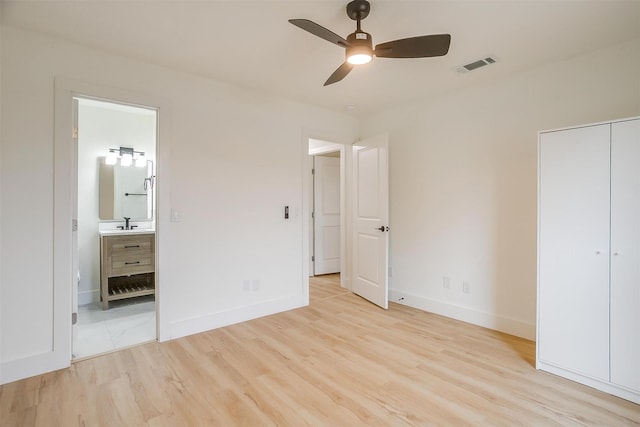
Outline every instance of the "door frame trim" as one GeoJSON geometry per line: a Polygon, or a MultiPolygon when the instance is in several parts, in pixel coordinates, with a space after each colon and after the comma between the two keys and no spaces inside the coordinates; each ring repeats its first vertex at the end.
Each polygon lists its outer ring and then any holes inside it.
{"type": "MultiPolygon", "coordinates": [[[[348,234],[350,230],[347,223],[348,213],[348,203],[349,197],[348,192],[348,167],[350,159],[348,147],[352,146],[352,142],[346,138],[320,131],[311,131],[304,129],[301,146],[302,158],[302,271],[303,296],[304,300],[308,306],[309,296],[309,279],[310,241],[309,237],[311,212],[309,208],[312,191],[310,178],[313,165],[312,157],[309,153],[309,139],[315,139],[330,142],[340,146],[339,150],[333,147],[328,151],[340,151],[340,206],[341,216],[340,221],[341,229],[340,244],[341,258],[340,265],[341,269],[340,284],[343,288],[350,289],[349,249],[348,234]]],[[[322,154],[321,150],[314,154],[322,154]]]]}
{"type": "Polygon", "coordinates": [[[60,361],[67,361],[63,367],[67,367],[72,359],[71,346],[71,288],[68,284],[73,283],[71,236],[69,230],[72,214],[72,192],[78,190],[72,188],[70,169],[78,166],[72,164],[73,154],[73,147],[71,135],[72,115],[72,98],[77,97],[92,98],[113,102],[156,109],[157,113],[156,156],[156,211],[155,215],[156,243],[156,335],[159,342],[170,339],[164,299],[162,293],[164,289],[162,272],[159,266],[165,264],[169,254],[166,254],[162,230],[168,227],[169,218],[160,213],[169,211],[169,184],[170,180],[168,163],[169,143],[171,139],[171,103],[165,99],[130,90],[94,84],[63,77],[55,76],[54,149],[54,304],[53,320],[54,328],[54,337],[53,341],[54,353],[58,352],[60,361]]]}

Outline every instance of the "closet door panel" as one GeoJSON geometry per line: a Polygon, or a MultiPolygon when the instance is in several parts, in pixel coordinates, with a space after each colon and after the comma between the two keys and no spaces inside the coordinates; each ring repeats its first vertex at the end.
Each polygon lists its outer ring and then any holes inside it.
{"type": "Polygon", "coordinates": [[[640,119],[626,122],[613,123],[612,127],[611,172],[611,301],[611,382],[626,387],[640,391],[640,208],[640,119]]]}
{"type": "Polygon", "coordinates": [[[540,140],[539,211],[539,329],[538,334],[539,358],[543,362],[594,378],[609,381],[609,269],[610,173],[610,126],[607,124],[541,134],[540,140]]]}

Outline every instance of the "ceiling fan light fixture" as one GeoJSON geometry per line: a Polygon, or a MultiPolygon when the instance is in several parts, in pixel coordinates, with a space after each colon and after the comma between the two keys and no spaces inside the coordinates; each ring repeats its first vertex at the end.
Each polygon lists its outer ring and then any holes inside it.
{"type": "Polygon", "coordinates": [[[371,54],[365,53],[354,53],[349,56],[348,56],[347,60],[350,64],[357,65],[362,65],[371,62],[372,58],[371,54]]]}
{"type": "Polygon", "coordinates": [[[357,31],[348,36],[347,41],[351,44],[346,47],[346,61],[353,65],[362,65],[371,62],[373,55],[373,51],[371,39],[369,34],[361,31],[357,31]]]}

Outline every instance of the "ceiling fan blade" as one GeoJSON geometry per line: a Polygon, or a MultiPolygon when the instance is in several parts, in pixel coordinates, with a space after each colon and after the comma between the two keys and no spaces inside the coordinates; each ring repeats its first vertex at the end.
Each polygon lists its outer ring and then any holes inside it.
{"type": "Polygon", "coordinates": [[[319,37],[344,48],[350,45],[345,39],[329,30],[314,22],[306,19],[290,19],[289,22],[294,25],[319,37]]]}
{"type": "Polygon", "coordinates": [[[379,44],[375,48],[375,56],[385,58],[416,58],[442,56],[447,54],[450,44],[451,36],[448,34],[433,35],[421,36],[397,40],[379,44]]]}
{"type": "Polygon", "coordinates": [[[337,68],[324,84],[326,86],[340,81],[349,74],[349,73],[353,68],[355,66],[345,61],[341,66],[337,68]]]}

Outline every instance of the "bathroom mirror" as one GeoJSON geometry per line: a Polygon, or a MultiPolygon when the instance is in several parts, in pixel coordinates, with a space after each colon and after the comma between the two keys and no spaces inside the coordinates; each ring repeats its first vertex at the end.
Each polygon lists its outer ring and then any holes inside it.
{"type": "Polygon", "coordinates": [[[153,161],[147,161],[146,167],[124,166],[119,164],[109,165],[105,163],[105,157],[100,157],[99,162],[99,220],[116,220],[121,221],[125,217],[129,217],[133,221],[151,220],[153,215],[153,189],[155,178],[153,171],[153,161]]]}

